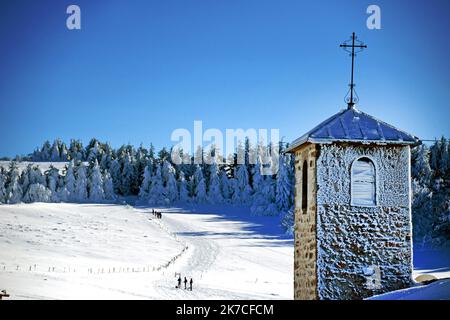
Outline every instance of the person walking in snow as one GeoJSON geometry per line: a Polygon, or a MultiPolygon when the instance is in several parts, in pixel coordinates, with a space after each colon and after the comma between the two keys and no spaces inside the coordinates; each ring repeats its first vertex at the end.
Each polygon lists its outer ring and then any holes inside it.
{"type": "Polygon", "coordinates": [[[193,280],[191,277],[189,284],[190,282],[190,291],[192,291],[193,280]]]}
{"type": "Polygon", "coordinates": [[[181,288],[181,284],[182,278],[181,280],[181,276],[180,274],[178,280],[178,284],[177,288],[181,288]]]}
{"type": "Polygon", "coordinates": [[[187,287],[187,283],[188,281],[186,277],[184,279],[184,288],[186,291],[187,287]]]}

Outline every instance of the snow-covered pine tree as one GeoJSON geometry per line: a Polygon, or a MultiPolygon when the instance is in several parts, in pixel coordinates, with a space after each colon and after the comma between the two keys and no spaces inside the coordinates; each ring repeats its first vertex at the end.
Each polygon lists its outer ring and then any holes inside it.
{"type": "Polygon", "coordinates": [[[75,161],[71,160],[68,165],[66,169],[66,173],[64,178],[65,186],[68,192],[68,201],[75,201],[77,200],[75,196],[76,181],[75,177],[74,168],[74,162],[75,161]]]}
{"type": "Polygon", "coordinates": [[[87,186],[86,167],[82,164],[81,164],[76,167],[76,181],[73,200],[82,202],[87,200],[88,196],[87,190],[87,186]]]}
{"type": "Polygon", "coordinates": [[[250,208],[252,215],[264,215],[265,212],[269,203],[264,192],[264,182],[265,184],[264,178],[261,173],[262,169],[262,166],[259,155],[257,161],[254,167],[253,172],[253,188],[252,203],[250,208]]]}
{"type": "Polygon", "coordinates": [[[434,219],[433,215],[432,200],[432,193],[426,184],[420,183],[420,176],[412,180],[412,188],[413,192],[412,205],[412,217],[414,230],[413,235],[415,244],[418,245],[425,246],[429,245],[432,237],[432,227],[434,219]]]}
{"type": "Polygon", "coordinates": [[[71,161],[72,160],[77,161],[81,161],[85,160],[84,151],[83,145],[82,145],[81,141],[73,139],[71,139],[69,148],[68,155],[71,161]]]}
{"type": "Polygon", "coordinates": [[[201,203],[205,203],[207,198],[206,191],[206,186],[202,170],[199,164],[196,164],[195,167],[196,168],[194,173],[193,180],[194,198],[195,202],[199,204],[201,203]]]}
{"type": "Polygon", "coordinates": [[[45,141],[41,149],[40,156],[41,161],[49,161],[51,157],[51,145],[49,141],[47,141],[49,140],[45,141]]]}
{"type": "Polygon", "coordinates": [[[107,143],[103,145],[103,149],[104,148],[102,153],[100,162],[99,164],[101,171],[108,170],[110,169],[112,161],[113,155],[113,150],[109,143],[107,143]]]}
{"type": "Polygon", "coordinates": [[[29,180],[32,169],[32,164],[28,164],[26,168],[24,169],[20,175],[20,177],[19,182],[22,188],[23,193],[24,195],[27,191],[30,184],[30,182],[29,180]]]}
{"type": "Polygon", "coordinates": [[[13,204],[21,202],[23,194],[21,184],[20,186],[19,179],[19,172],[17,164],[13,161],[10,164],[8,173],[7,178],[6,195],[7,203],[9,204],[13,204]]]}
{"type": "Polygon", "coordinates": [[[166,202],[166,193],[165,189],[163,185],[163,182],[161,170],[161,166],[157,165],[156,171],[152,178],[152,181],[149,196],[149,204],[159,205],[160,204],[165,204],[166,202]]]}
{"type": "Polygon", "coordinates": [[[294,199],[293,188],[290,171],[291,170],[290,159],[290,155],[282,155],[279,159],[279,167],[276,179],[276,204],[279,211],[284,215],[287,211],[291,209],[294,199]]]}
{"type": "Polygon", "coordinates": [[[213,160],[212,164],[209,165],[210,172],[209,177],[209,181],[207,197],[208,202],[212,204],[219,204],[223,203],[223,199],[224,200],[222,195],[220,181],[218,173],[219,170],[216,161],[213,160]]]}
{"type": "Polygon", "coordinates": [[[251,203],[251,195],[252,191],[249,182],[249,177],[246,166],[245,164],[238,164],[235,174],[233,188],[234,186],[233,194],[232,198],[233,204],[240,205],[245,205],[251,203]]]}
{"type": "MultiPolygon", "coordinates": [[[[59,200],[57,192],[57,185],[59,177],[59,170],[52,165],[50,165],[50,167],[45,173],[45,175],[47,179],[47,188],[50,190],[51,194],[51,201],[54,202],[59,202],[59,200]]],[[[40,190],[40,188],[36,188],[36,190],[40,190]]]]}
{"type": "Polygon", "coordinates": [[[100,152],[99,143],[97,139],[91,139],[91,140],[87,148],[87,160],[90,164],[91,163],[96,159],[98,159],[100,152]]]}
{"type": "Polygon", "coordinates": [[[64,184],[60,185],[59,184],[57,191],[57,196],[60,202],[68,202],[69,200],[70,193],[69,192],[64,184]]]}
{"type": "Polygon", "coordinates": [[[223,200],[225,203],[229,203],[231,199],[231,191],[229,179],[227,174],[225,170],[221,170],[220,175],[220,184],[221,192],[223,200]]]}
{"type": "Polygon", "coordinates": [[[148,199],[152,181],[152,168],[147,165],[144,170],[143,179],[139,192],[139,198],[142,199],[148,199]]]}
{"type": "Polygon", "coordinates": [[[428,147],[424,144],[412,149],[411,156],[411,162],[412,164],[411,169],[412,177],[417,180],[419,184],[424,184],[428,185],[432,177],[432,171],[430,165],[430,152],[428,147]]]}
{"type": "Polygon", "coordinates": [[[105,171],[103,177],[103,185],[104,195],[106,200],[115,200],[116,198],[116,196],[114,192],[114,188],[112,179],[110,173],[107,171],[105,171]]]}
{"type": "Polygon", "coordinates": [[[179,181],[178,185],[179,191],[179,201],[182,203],[187,203],[189,200],[189,194],[187,182],[185,178],[185,175],[183,171],[180,171],[179,176],[179,181]]]}
{"type": "Polygon", "coordinates": [[[5,203],[6,203],[7,199],[6,198],[6,180],[7,178],[4,170],[3,167],[0,167],[0,204],[5,203]]]}
{"type": "Polygon", "coordinates": [[[448,153],[449,144],[446,138],[442,137],[439,144],[438,153],[438,171],[443,177],[448,170],[450,165],[449,152],[448,153]]]}
{"type": "Polygon", "coordinates": [[[52,200],[52,193],[48,188],[43,185],[39,183],[34,183],[29,186],[29,187],[27,192],[26,192],[24,196],[23,201],[28,203],[37,202],[51,202],[52,200]]]}
{"type": "Polygon", "coordinates": [[[146,148],[145,149],[142,143],[141,143],[136,153],[136,157],[135,162],[136,160],[135,168],[136,166],[136,174],[138,179],[136,183],[139,188],[139,190],[142,184],[144,172],[148,162],[147,155],[148,152],[146,148]]]}
{"type": "Polygon", "coordinates": [[[164,160],[163,163],[162,175],[163,179],[163,184],[165,188],[166,193],[166,198],[168,203],[173,203],[177,201],[179,196],[178,193],[178,188],[176,180],[175,175],[176,172],[174,167],[166,160],[164,160]]]}
{"type": "Polygon", "coordinates": [[[128,153],[124,156],[122,174],[121,176],[122,178],[120,189],[121,194],[126,196],[128,195],[132,195],[133,193],[133,186],[136,180],[135,168],[130,154],[128,153]]]}
{"type": "Polygon", "coordinates": [[[292,236],[294,235],[294,216],[295,218],[294,211],[294,207],[290,207],[292,208],[281,214],[281,226],[286,234],[292,236]]]}
{"type": "Polygon", "coordinates": [[[67,161],[68,159],[68,150],[66,144],[63,142],[62,142],[60,150],[60,160],[63,161],[67,161]]]}
{"type": "Polygon", "coordinates": [[[111,165],[109,171],[111,175],[112,181],[113,181],[114,193],[117,194],[120,192],[121,178],[121,166],[118,160],[117,159],[113,159],[115,160],[112,160],[111,165]]]}
{"type": "Polygon", "coordinates": [[[96,158],[94,158],[93,163],[93,165],[91,165],[88,183],[88,188],[89,200],[96,202],[100,202],[104,200],[105,197],[103,187],[103,180],[102,176],[98,162],[96,158]]]}
{"type": "Polygon", "coordinates": [[[50,160],[56,162],[60,161],[60,152],[59,148],[60,140],[58,139],[56,139],[53,144],[51,148],[51,156],[50,160]]]}

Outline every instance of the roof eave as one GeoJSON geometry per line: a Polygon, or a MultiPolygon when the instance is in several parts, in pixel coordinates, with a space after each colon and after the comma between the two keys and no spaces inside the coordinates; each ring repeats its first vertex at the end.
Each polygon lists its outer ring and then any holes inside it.
{"type": "Polygon", "coordinates": [[[298,148],[302,145],[308,142],[318,144],[330,144],[338,142],[345,143],[371,144],[382,145],[404,145],[417,146],[423,143],[418,139],[414,141],[387,140],[372,140],[350,139],[337,139],[333,138],[327,139],[307,137],[303,137],[305,138],[300,138],[294,141],[291,146],[289,146],[285,151],[289,153],[298,148]]]}

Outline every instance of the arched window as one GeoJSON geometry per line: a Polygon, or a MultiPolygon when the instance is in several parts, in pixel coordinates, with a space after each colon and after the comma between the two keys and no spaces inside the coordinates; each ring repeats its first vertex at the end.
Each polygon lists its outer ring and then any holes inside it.
{"type": "Polygon", "coordinates": [[[308,182],[308,178],[307,161],[305,160],[302,167],[302,207],[303,213],[306,213],[307,205],[308,182]]]}
{"type": "Polygon", "coordinates": [[[372,206],[376,205],[376,180],[375,167],[373,163],[370,159],[366,158],[359,158],[353,163],[351,171],[351,201],[352,205],[367,206],[372,206]]]}

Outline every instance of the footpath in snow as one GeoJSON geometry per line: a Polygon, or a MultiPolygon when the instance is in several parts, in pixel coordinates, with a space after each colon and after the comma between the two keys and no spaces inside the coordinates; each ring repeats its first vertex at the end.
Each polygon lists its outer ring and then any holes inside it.
{"type": "Polygon", "coordinates": [[[226,214],[212,213],[198,209],[196,214],[177,208],[157,209],[163,212],[163,219],[154,219],[149,207],[134,207],[119,205],[33,203],[35,204],[0,205],[0,289],[6,289],[13,299],[242,299],[292,299],[293,257],[292,240],[280,237],[277,217],[250,218],[245,210],[226,214]],[[177,272],[194,280],[193,292],[175,288],[177,272]]]}

